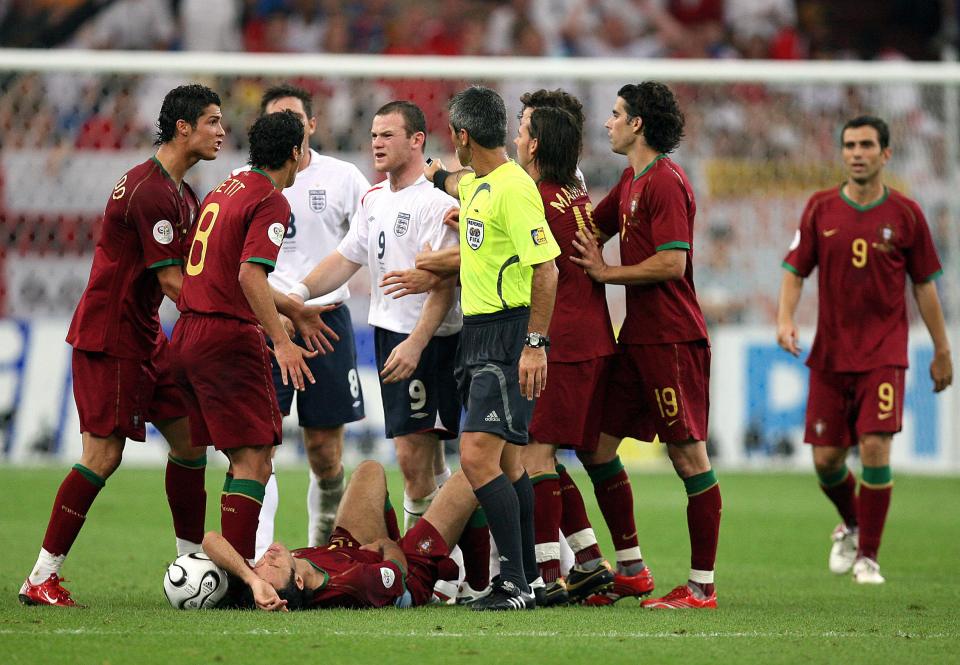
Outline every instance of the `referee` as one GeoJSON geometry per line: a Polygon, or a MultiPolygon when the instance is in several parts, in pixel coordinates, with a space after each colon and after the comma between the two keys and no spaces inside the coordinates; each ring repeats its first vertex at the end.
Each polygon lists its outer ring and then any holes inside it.
{"type": "Polygon", "coordinates": [[[458,356],[458,386],[467,414],[461,438],[461,466],[485,512],[500,555],[501,575],[490,594],[471,605],[475,610],[506,610],[532,608],[536,604],[529,583],[538,577],[534,546],[534,492],[519,457],[520,446],[526,445],[534,401],[546,384],[548,331],[556,290],[558,272],[553,260],[561,251],[546,222],[541,197],[531,176],[506,156],[506,113],[503,99],[491,89],[473,85],[454,96],[449,103],[449,126],[459,163],[474,170],[449,174],[435,161],[424,170],[435,186],[460,199],[460,276],[464,324],[458,356]]]}

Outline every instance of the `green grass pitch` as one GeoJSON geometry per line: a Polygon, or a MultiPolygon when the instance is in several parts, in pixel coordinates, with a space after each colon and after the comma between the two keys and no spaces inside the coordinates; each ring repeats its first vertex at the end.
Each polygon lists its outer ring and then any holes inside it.
{"type": "MultiPolygon", "coordinates": [[[[489,614],[448,607],[274,614],[248,611],[177,612],[167,605],[160,584],[165,566],[173,557],[173,540],[160,469],[122,469],[109,481],[63,571],[75,598],[90,609],[24,608],[16,601],[17,590],[37,554],[55,491],[66,469],[0,469],[0,590],[0,663],[271,663],[282,662],[415,664],[436,663],[604,663],[865,663],[960,663],[960,585],[955,574],[960,557],[960,478],[898,476],[881,558],[887,585],[864,589],[827,571],[828,534],[837,520],[811,475],[720,473],[724,504],[717,577],[719,611],[649,612],[629,598],[610,608],[560,608],[521,613],[489,614]]],[[[642,550],[663,593],[684,579],[689,565],[682,483],[667,473],[632,473],[642,550]]],[[[281,502],[277,537],[293,546],[305,544],[305,471],[287,470],[280,472],[281,502]]],[[[212,468],[208,474],[208,525],[218,525],[217,498],[223,472],[212,468]]],[[[578,475],[606,554],[613,553],[584,475],[578,475]]],[[[399,478],[392,474],[392,495],[400,497],[399,478]]]]}

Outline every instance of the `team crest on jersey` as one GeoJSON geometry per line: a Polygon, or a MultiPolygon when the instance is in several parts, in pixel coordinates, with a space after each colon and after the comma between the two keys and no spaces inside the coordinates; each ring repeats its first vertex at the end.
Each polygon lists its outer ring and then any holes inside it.
{"type": "Polygon", "coordinates": [[[636,217],[639,208],[640,192],[633,195],[630,201],[629,207],[629,211],[631,219],[636,217]]]}
{"type": "Polygon", "coordinates": [[[308,191],[309,206],[311,210],[316,213],[322,212],[326,207],[327,200],[326,199],[326,190],[318,190],[312,189],[308,191]]]}
{"type": "Polygon", "coordinates": [[[482,221],[470,218],[467,218],[466,235],[468,245],[474,250],[478,250],[482,244],[484,237],[484,225],[482,221]]]}
{"type": "Polygon", "coordinates": [[[399,212],[394,227],[394,232],[397,237],[402,237],[407,233],[409,226],[411,217],[409,213],[399,212]]]}
{"type": "Polygon", "coordinates": [[[879,251],[888,252],[894,249],[893,241],[895,237],[895,230],[891,224],[885,224],[879,229],[880,241],[878,242],[874,242],[873,247],[879,251]]]}
{"type": "Polygon", "coordinates": [[[433,541],[431,537],[425,537],[419,541],[416,545],[416,549],[419,554],[426,556],[431,552],[433,541]]]}

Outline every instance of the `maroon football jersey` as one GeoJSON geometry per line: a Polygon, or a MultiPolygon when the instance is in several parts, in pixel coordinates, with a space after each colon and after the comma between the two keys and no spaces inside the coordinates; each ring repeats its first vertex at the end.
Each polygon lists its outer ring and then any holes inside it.
{"type": "Polygon", "coordinates": [[[153,269],[183,263],[183,243],[196,216],[199,205],[197,197],[184,181],[180,190],[155,157],[127,172],[117,183],[107,204],[88,283],[75,311],[66,339],[75,349],[106,353],[119,358],[145,359],[150,357],[162,331],[157,311],[164,295],[153,269]]]}
{"type": "Polygon", "coordinates": [[[404,593],[403,575],[398,564],[392,561],[381,561],[379,553],[342,545],[334,537],[329,545],[292,551],[294,557],[306,560],[325,574],[326,580],[315,592],[309,606],[315,608],[362,608],[381,607],[391,604],[404,593]]]}
{"type": "Polygon", "coordinates": [[[941,266],[925,219],[918,203],[887,187],[881,200],[867,206],[859,206],[845,196],[840,187],[815,193],[807,203],[797,234],[783,263],[783,267],[805,278],[818,266],[818,317],[816,334],[807,364],[815,369],[839,372],[862,372],[883,366],[907,367],[906,275],[915,283],[931,280],[939,274],[941,266]]]}
{"type": "Polygon", "coordinates": [[[583,229],[593,236],[597,233],[592,218],[592,204],[586,191],[580,186],[562,187],[556,183],[541,181],[538,185],[550,229],[561,248],[561,254],[555,259],[559,272],[555,303],[549,331],[551,342],[549,359],[556,362],[576,362],[612,354],[616,348],[605,295],[605,286],[589,278],[584,271],[570,260],[569,256],[579,256],[573,245],[577,230],[583,229]]]}
{"type": "Polygon", "coordinates": [[[626,317],[619,335],[619,342],[633,344],[663,344],[708,339],[705,322],[696,297],[693,278],[693,230],[696,205],[692,189],[684,172],[666,155],[661,154],[635,178],[633,168],[626,168],[618,182],[596,208],[594,218],[601,231],[610,236],[619,232],[622,265],[636,265],[664,249],[687,249],[686,269],[683,278],[654,284],[626,286],[626,317]]]}
{"type": "Polygon", "coordinates": [[[178,304],[180,312],[232,317],[253,323],[258,322],[241,288],[238,277],[241,264],[245,262],[260,263],[268,272],[273,270],[290,216],[290,205],[268,175],[258,168],[229,177],[205,197],[188,252],[184,281],[178,304]]]}

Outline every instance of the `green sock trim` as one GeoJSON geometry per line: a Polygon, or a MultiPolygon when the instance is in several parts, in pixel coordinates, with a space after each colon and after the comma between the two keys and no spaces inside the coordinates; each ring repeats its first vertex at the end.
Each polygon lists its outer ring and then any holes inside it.
{"type": "Polygon", "coordinates": [[[826,474],[817,474],[819,481],[823,486],[828,488],[837,486],[844,482],[850,472],[847,466],[844,464],[841,468],[834,472],[826,474]]]}
{"type": "Polygon", "coordinates": [[[556,466],[556,470],[558,474],[563,474],[566,470],[564,465],[557,463],[556,466]]]}
{"type": "Polygon", "coordinates": [[[168,455],[168,460],[173,463],[184,467],[193,469],[202,468],[207,465],[207,458],[205,454],[202,456],[194,460],[190,460],[168,455]]]}
{"type": "Polygon", "coordinates": [[[484,511],[482,507],[478,507],[472,514],[468,523],[468,527],[475,528],[483,527],[488,525],[487,519],[484,511]]]}
{"type": "Polygon", "coordinates": [[[265,485],[254,480],[250,479],[236,479],[234,478],[230,486],[229,493],[242,495],[247,497],[262,504],[265,493],[265,485]]]}
{"type": "Polygon", "coordinates": [[[712,468],[709,471],[683,479],[687,495],[691,496],[703,493],[714,486],[718,484],[716,476],[712,468]]]}
{"type": "Polygon", "coordinates": [[[875,486],[889,485],[892,481],[892,473],[890,465],[878,467],[870,467],[864,466],[862,474],[862,482],[868,485],[875,486]]]}
{"type": "Polygon", "coordinates": [[[105,485],[105,480],[97,474],[86,467],[78,463],[71,468],[79,473],[91,483],[99,488],[103,488],[105,485]]]}
{"type": "Polygon", "coordinates": [[[559,473],[544,473],[530,478],[531,484],[535,485],[543,481],[550,480],[559,480],[559,473]]]}
{"type": "Polygon", "coordinates": [[[591,480],[594,485],[610,478],[620,473],[625,469],[618,455],[610,461],[603,464],[587,466],[585,468],[591,480]]]}
{"type": "Polygon", "coordinates": [[[224,484],[222,490],[223,493],[228,493],[230,492],[233,480],[233,475],[228,472],[225,476],[224,484]]]}

